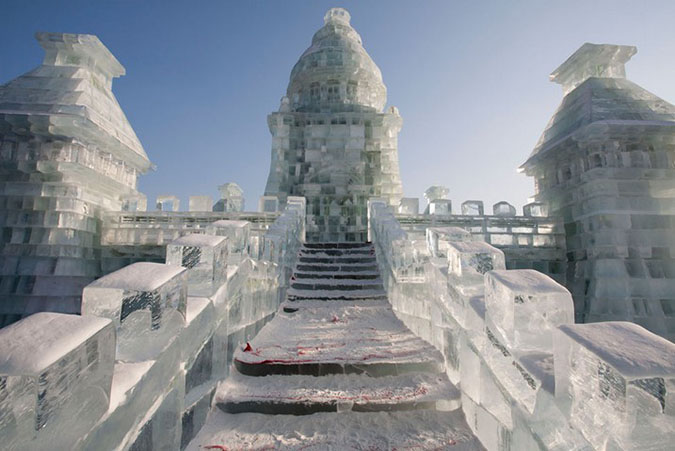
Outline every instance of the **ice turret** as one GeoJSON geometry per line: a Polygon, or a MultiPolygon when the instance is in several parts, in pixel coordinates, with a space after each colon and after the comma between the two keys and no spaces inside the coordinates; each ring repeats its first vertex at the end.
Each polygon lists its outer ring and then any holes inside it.
{"type": "Polygon", "coordinates": [[[398,162],[397,139],[402,123],[398,110],[392,107],[383,112],[386,101],[386,91],[380,71],[362,46],[361,38],[351,26],[349,13],[341,8],[333,8],[326,13],[323,27],[316,32],[309,47],[301,56],[291,73],[289,85],[278,111],[268,116],[268,126],[273,137],[271,165],[264,198],[272,206],[278,200],[281,209],[289,196],[304,196],[307,200],[307,240],[360,241],[367,239],[367,198],[372,197],[384,198],[392,206],[398,206],[402,193],[398,162]]]}
{"type": "Polygon", "coordinates": [[[586,43],[551,74],[551,80],[562,85],[565,96],[522,169],[535,178],[536,200],[545,204],[551,215],[561,217],[565,225],[568,263],[566,285],[574,295],[576,321],[631,320],[662,336],[675,340],[675,323],[671,320],[675,307],[675,278],[674,265],[675,231],[671,219],[675,188],[675,107],[625,78],[625,64],[636,51],[633,46],[599,45],[586,43]]]}
{"type": "Polygon", "coordinates": [[[124,75],[125,69],[95,35],[38,32],[35,37],[46,52],[42,65],[0,87],[0,178],[4,181],[0,187],[0,226],[4,232],[0,245],[0,260],[4,262],[0,270],[0,325],[37,311],[52,311],[79,313],[82,288],[101,274],[100,253],[101,218],[106,211],[128,209],[131,201],[145,198],[136,189],[137,177],[152,167],[143,148],[111,90],[113,78],[124,75]]]}

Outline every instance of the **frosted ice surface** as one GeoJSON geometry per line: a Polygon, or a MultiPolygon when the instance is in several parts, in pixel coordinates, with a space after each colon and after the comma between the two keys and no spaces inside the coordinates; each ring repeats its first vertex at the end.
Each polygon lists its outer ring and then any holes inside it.
{"type": "Polygon", "coordinates": [[[102,277],[90,284],[89,287],[96,288],[116,288],[137,291],[151,291],[155,290],[173,278],[185,271],[182,267],[148,262],[137,262],[112,273],[102,277]]]}
{"type": "Polygon", "coordinates": [[[602,322],[600,323],[562,325],[556,333],[554,355],[555,364],[556,396],[564,403],[569,403],[569,413],[572,425],[578,428],[595,447],[601,448],[609,443],[624,449],[669,449],[675,439],[675,420],[673,386],[675,378],[675,345],[635,324],[626,322],[602,322]]]}
{"type": "Polygon", "coordinates": [[[18,322],[0,329],[0,374],[11,375],[36,375],[100,332],[113,323],[108,319],[92,316],[69,315],[59,313],[41,312],[29,316],[18,322]]]}
{"type": "Polygon", "coordinates": [[[552,331],[556,326],[573,323],[574,311],[572,297],[568,291],[549,277],[537,271],[531,270],[495,270],[487,273],[485,278],[486,322],[507,348],[521,352],[530,351],[552,352],[552,331]]]}
{"type": "Polygon", "coordinates": [[[148,310],[151,314],[151,324],[147,325],[155,329],[160,327],[164,310],[172,309],[185,316],[187,292],[187,276],[186,269],[179,266],[145,262],[139,262],[125,267],[101,278],[91,283],[83,290],[82,305],[82,313],[113,319],[118,326],[132,313],[139,310],[148,310]]]}
{"type": "Polygon", "coordinates": [[[3,442],[3,449],[41,449],[49,443],[57,448],[66,449],[91,427],[107,411],[115,356],[115,330],[111,321],[103,318],[42,312],[35,314],[0,330],[0,378],[3,382],[0,400],[0,432],[3,442]],[[36,438],[37,442],[29,443],[19,441],[28,437],[36,438]],[[80,409],[85,409],[87,416],[82,419],[80,409]]]}

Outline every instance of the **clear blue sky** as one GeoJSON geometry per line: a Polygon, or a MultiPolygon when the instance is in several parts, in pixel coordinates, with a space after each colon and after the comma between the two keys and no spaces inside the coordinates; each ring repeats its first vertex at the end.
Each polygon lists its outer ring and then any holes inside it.
{"type": "Polygon", "coordinates": [[[271,141],[265,115],[276,110],[285,91],[291,69],[323,21],[324,12],[333,5],[347,8],[368,52],[379,66],[388,89],[388,102],[398,107],[405,122],[398,145],[405,196],[420,196],[430,184],[448,185],[455,212],[464,199],[484,199],[486,207],[502,199],[521,206],[533,192],[533,181],[515,170],[529,154],[562,97],[560,86],[548,82],[548,74],[585,42],[637,45],[639,51],[627,65],[628,78],[670,102],[675,104],[675,1],[397,1],[191,1],[111,0],[69,1],[2,0],[0,36],[0,84],[38,66],[44,54],[33,37],[35,31],[46,31],[96,34],[126,68],[127,75],[114,81],[113,90],[157,170],[140,178],[139,186],[153,205],[156,194],[177,194],[186,208],[189,195],[211,194],[216,200],[218,184],[234,180],[244,188],[248,210],[255,210],[269,171],[271,141]]]}

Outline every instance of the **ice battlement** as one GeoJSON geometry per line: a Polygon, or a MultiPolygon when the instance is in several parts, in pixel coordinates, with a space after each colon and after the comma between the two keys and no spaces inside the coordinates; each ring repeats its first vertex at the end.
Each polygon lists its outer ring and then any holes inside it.
{"type": "Polygon", "coordinates": [[[550,75],[550,80],[562,86],[565,95],[589,78],[593,77],[604,78],[625,78],[625,64],[631,57],[637,53],[637,48],[633,46],[585,43],[550,75]]]}

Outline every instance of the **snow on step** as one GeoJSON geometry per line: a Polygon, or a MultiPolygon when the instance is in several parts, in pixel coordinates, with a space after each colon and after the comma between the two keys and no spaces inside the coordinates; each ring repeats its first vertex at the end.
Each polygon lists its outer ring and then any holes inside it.
{"type": "Polygon", "coordinates": [[[294,313],[279,313],[272,322],[268,323],[250,343],[250,350],[239,349],[235,354],[235,366],[241,373],[251,375],[286,374],[310,374],[315,375],[349,373],[365,373],[372,376],[398,374],[414,371],[442,372],[443,357],[440,352],[408,330],[394,314],[390,307],[368,308],[351,306],[331,309],[301,309],[294,313]]]}
{"type": "MultiPolygon", "coordinates": [[[[281,304],[281,309],[289,314],[297,311],[300,309],[327,309],[345,308],[345,300],[322,300],[306,299],[308,300],[296,301],[287,300],[281,304]]],[[[390,305],[387,299],[383,297],[384,298],[372,299],[354,299],[349,302],[349,306],[359,307],[364,309],[371,308],[376,308],[389,307],[390,305]]]]}
{"type": "Polygon", "coordinates": [[[301,415],[322,412],[353,410],[358,411],[385,411],[441,408],[445,410],[453,410],[460,407],[460,393],[444,374],[410,373],[404,375],[373,378],[354,375],[328,375],[323,377],[303,376],[282,376],[248,377],[236,373],[220,386],[216,396],[216,404],[222,410],[229,413],[249,412],[260,413],[301,415]]]}
{"type": "Polygon", "coordinates": [[[217,449],[229,449],[266,450],[273,449],[296,450],[356,449],[381,450],[403,449],[467,451],[484,449],[471,432],[460,409],[450,412],[423,410],[411,412],[370,412],[318,413],[306,416],[282,415],[268,415],[252,413],[230,414],[214,409],[204,426],[187,447],[186,451],[200,451],[206,448],[217,449]]]}
{"type": "Polygon", "coordinates": [[[378,271],[366,271],[342,273],[340,272],[318,271],[296,271],[293,276],[296,280],[311,279],[331,279],[342,280],[346,279],[351,280],[368,280],[379,279],[380,275],[378,271]]]}
{"type": "Polygon", "coordinates": [[[377,266],[374,261],[373,263],[357,264],[353,263],[347,264],[337,264],[315,263],[311,263],[297,264],[295,268],[295,272],[302,272],[309,271],[307,272],[349,273],[353,272],[357,273],[364,272],[370,272],[377,271],[377,266]]]}

